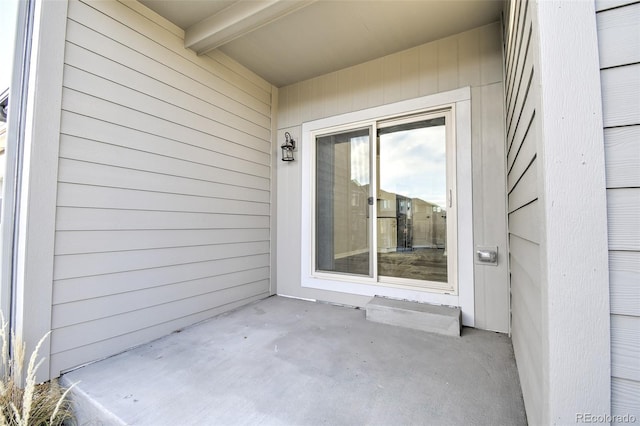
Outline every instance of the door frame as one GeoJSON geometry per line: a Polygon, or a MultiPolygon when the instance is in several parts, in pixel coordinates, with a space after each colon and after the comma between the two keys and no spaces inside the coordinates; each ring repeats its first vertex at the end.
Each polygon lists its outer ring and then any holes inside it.
{"type": "Polygon", "coordinates": [[[302,142],[299,150],[302,170],[301,241],[300,259],[301,263],[301,286],[311,288],[368,296],[376,295],[442,305],[457,306],[461,308],[463,324],[467,326],[474,326],[475,302],[474,298],[472,196],[471,127],[471,93],[470,86],[454,90],[362,110],[303,123],[302,128],[302,142]],[[313,163],[314,132],[322,129],[345,126],[366,122],[375,121],[390,117],[447,108],[451,108],[455,129],[455,151],[457,194],[457,268],[458,290],[457,294],[429,291],[422,289],[359,281],[351,277],[329,276],[317,276],[312,269],[312,249],[314,228],[313,223],[314,212],[313,163]]]}
{"type": "Polygon", "coordinates": [[[375,285],[380,285],[457,295],[458,291],[457,280],[457,211],[456,194],[455,127],[455,105],[449,105],[444,108],[437,108],[412,114],[381,118],[377,120],[354,123],[312,131],[310,139],[313,143],[314,148],[310,149],[311,161],[310,175],[312,181],[310,199],[313,204],[311,208],[313,215],[311,219],[311,228],[316,231],[311,233],[311,274],[317,278],[331,279],[375,285]],[[448,255],[447,268],[448,280],[444,282],[413,279],[381,275],[378,266],[378,200],[365,207],[368,211],[367,216],[367,234],[369,261],[369,271],[367,275],[360,273],[336,272],[318,269],[317,262],[319,247],[317,226],[319,205],[317,187],[318,138],[361,131],[368,131],[369,157],[368,156],[369,191],[368,196],[369,200],[378,198],[380,187],[379,163],[381,154],[377,147],[380,143],[379,130],[401,122],[416,122],[439,117],[446,118],[446,187],[448,207],[447,212],[447,251],[448,255]]]}

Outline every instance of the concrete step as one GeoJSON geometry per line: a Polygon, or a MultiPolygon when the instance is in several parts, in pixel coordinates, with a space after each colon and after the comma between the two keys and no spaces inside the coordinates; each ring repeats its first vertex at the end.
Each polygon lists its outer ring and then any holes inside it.
{"type": "Polygon", "coordinates": [[[376,296],[365,306],[366,314],[366,319],[371,321],[429,332],[445,335],[454,336],[460,336],[461,330],[461,311],[459,307],[440,306],[422,303],[390,299],[376,296]]]}

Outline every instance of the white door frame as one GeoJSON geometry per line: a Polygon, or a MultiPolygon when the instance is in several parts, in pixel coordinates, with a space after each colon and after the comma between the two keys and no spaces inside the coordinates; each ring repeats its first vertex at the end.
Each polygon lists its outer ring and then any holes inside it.
{"type": "Polygon", "coordinates": [[[463,326],[474,326],[475,306],[474,292],[473,255],[471,131],[471,91],[469,87],[459,89],[390,104],[304,123],[302,127],[302,142],[300,149],[302,169],[301,246],[301,286],[306,287],[369,296],[376,295],[442,305],[459,306],[462,311],[463,326]],[[394,287],[335,278],[320,278],[313,275],[312,266],[313,217],[313,151],[313,132],[322,129],[406,114],[453,105],[455,112],[456,151],[455,155],[456,165],[458,229],[457,241],[458,245],[458,294],[440,293],[402,287],[394,287]]]}

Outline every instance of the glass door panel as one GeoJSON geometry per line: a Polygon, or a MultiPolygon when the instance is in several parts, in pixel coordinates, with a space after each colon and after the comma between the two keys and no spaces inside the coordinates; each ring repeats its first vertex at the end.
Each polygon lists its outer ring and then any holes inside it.
{"type": "Polygon", "coordinates": [[[370,177],[370,129],[366,128],[316,137],[316,155],[315,252],[315,269],[319,271],[372,276],[373,271],[370,248],[369,202],[371,181],[370,177]]]}
{"type": "Polygon", "coordinates": [[[377,171],[378,175],[377,206],[377,271],[382,280],[386,277],[428,281],[448,282],[447,250],[447,165],[445,117],[441,116],[435,118],[383,123],[379,126],[377,144],[377,171]]]}

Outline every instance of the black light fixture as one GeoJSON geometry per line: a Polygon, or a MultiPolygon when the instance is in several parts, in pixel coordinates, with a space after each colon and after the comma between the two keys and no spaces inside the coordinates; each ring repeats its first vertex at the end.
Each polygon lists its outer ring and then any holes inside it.
{"type": "Polygon", "coordinates": [[[289,132],[285,132],[285,142],[281,145],[282,153],[282,161],[293,161],[294,159],[293,153],[295,149],[296,142],[292,138],[289,132]]]}

